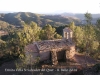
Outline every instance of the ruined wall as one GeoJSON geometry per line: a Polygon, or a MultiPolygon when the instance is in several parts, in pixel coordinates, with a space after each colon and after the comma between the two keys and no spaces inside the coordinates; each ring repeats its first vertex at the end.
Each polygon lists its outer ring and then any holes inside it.
{"type": "Polygon", "coordinates": [[[39,53],[30,52],[26,52],[25,55],[26,55],[26,59],[25,59],[27,64],[33,63],[37,62],[38,56],[39,58],[39,53]]]}
{"type": "Polygon", "coordinates": [[[67,49],[69,50],[66,50],[66,58],[68,59],[72,58],[75,54],[75,46],[71,46],[67,49]]]}
{"type": "Polygon", "coordinates": [[[46,51],[44,52],[45,51],[40,51],[39,55],[40,53],[40,61],[42,61],[50,59],[50,51],[46,51]]]}
{"type": "Polygon", "coordinates": [[[31,54],[33,59],[33,62],[37,56],[38,57],[40,58],[40,61],[48,60],[48,59],[52,58],[52,62],[53,64],[57,64],[59,59],[60,59],[64,58],[64,54],[65,55],[65,59],[70,59],[74,56],[75,52],[75,46],[72,41],[72,35],[73,33],[71,29],[67,27],[68,28],[64,28],[63,31],[63,38],[62,39],[50,40],[46,40],[35,42],[33,43],[35,44],[31,44],[27,46],[26,50],[26,54],[28,57],[30,53],[31,54]],[[32,49],[32,53],[31,51],[32,49]],[[63,51],[64,50],[66,51],[63,51]]]}
{"type": "Polygon", "coordinates": [[[58,49],[60,50],[56,49],[53,49],[52,52],[52,62],[55,66],[56,64],[57,66],[59,59],[64,59],[66,60],[67,59],[71,59],[75,54],[75,46],[74,45],[70,45],[70,46],[64,49],[58,49]],[[64,56],[65,53],[65,58],[64,56]]]}
{"type": "Polygon", "coordinates": [[[41,42],[39,43],[40,42],[32,44],[26,46],[25,51],[27,51],[25,52],[28,58],[31,55],[31,58],[29,58],[28,62],[30,62],[30,59],[31,59],[32,62],[34,62],[37,59],[38,56],[40,61],[45,61],[45,60],[49,60],[50,58],[52,58],[52,62],[53,64],[57,64],[59,60],[59,59],[65,59],[66,60],[66,59],[71,59],[74,56],[75,53],[75,45],[71,43],[68,42],[66,42],[67,41],[62,39],[61,40],[57,40],[57,41],[42,41],[42,43],[41,42]],[[41,43],[41,46],[39,47],[37,45],[41,43]],[[54,47],[55,45],[56,47],[54,47]],[[45,44],[42,44],[45,43],[45,44]],[[65,56],[64,56],[65,55],[65,56]]]}
{"type": "Polygon", "coordinates": [[[27,45],[25,48],[25,52],[27,64],[34,63],[36,62],[38,57],[40,56],[39,53],[39,52],[36,45],[34,44],[29,44],[31,45],[27,45]]]}

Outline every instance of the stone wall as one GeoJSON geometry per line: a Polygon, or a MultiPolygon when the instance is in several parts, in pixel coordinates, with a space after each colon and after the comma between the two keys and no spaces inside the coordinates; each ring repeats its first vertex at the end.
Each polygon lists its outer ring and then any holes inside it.
{"type": "Polygon", "coordinates": [[[75,46],[73,45],[74,46],[70,46],[65,49],[57,50],[55,50],[55,49],[51,51],[52,55],[52,63],[55,65],[59,64],[58,63],[59,58],[60,59],[66,59],[64,60],[69,59],[71,59],[75,54],[75,46]],[[64,58],[63,54],[64,55],[65,54],[67,56],[64,58]],[[66,53],[64,53],[64,52],[65,52],[66,53]]]}
{"type": "Polygon", "coordinates": [[[70,59],[74,56],[75,52],[75,45],[74,44],[67,41],[63,39],[58,39],[60,40],[57,40],[53,41],[55,40],[47,41],[48,40],[44,41],[36,42],[32,44],[26,46],[25,51],[27,52],[25,52],[28,58],[29,55],[32,55],[31,60],[32,58],[33,63],[38,56],[40,59],[40,61],[50,60],[48,59],[52,58],[52,62],[55,66],[57,64],[59,59],[66,59],[64,60],[69,59],[70,59]],[[65,54],[65,58],[64,56],[65,54]]]}
{"type": "Polygon", "coordinates": [[[66,57],[67,59],[71,59],[75,54],[75,46],[70,46],[66,51],[66,57]]]}
{"type": "Polygon", "coordinates": [[[40,51],[39,55],[40,53],[40,61],[42,61],[50,59],[50,51],[46,51],[44,52],[45,51],[40,51]]]}

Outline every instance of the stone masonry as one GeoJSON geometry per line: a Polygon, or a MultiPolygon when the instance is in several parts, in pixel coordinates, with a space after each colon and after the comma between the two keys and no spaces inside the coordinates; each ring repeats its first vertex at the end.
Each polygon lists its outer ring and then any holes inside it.
{"type": "Polygon", "coordinates": [[[38,57],[40,58],[40,61],[44,61],[50,59],[51,57],[52,61],[52,64],[56,65],[57,63],[58,65],[58,60],[62,58],[61,55],[65,55],[63,54],[58,55],[60,54],[58,53],[64,53],[59,51],[64,51],[65,53],[66,60],[67,59],[69,59],[73,57],[75,53],[75,46],[72,41],[72,30],[71,29],[67,27],[68,28],[64,28],[63,31],[63,38],[62,39],[50,40],[46,40],[34,42],[33,44],[30,44],[25,47],[25,52],[27,56],[30,54],[32,55],[32,58],[31,58],[33,61],[34,62],[37,56],[38,57]]]}

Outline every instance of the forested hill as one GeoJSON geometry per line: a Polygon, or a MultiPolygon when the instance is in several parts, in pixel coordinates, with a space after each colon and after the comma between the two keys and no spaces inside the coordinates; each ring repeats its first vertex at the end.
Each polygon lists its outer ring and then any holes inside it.
{"type": "Polygon", "coordinates": [[[0,14],[0,20],[8,23],[15,26],[21,26],[23,22],[26,23],[30,23],[32,21],[37,23],[38,25],[43,26],[47,24],[50,24],[54,26],[60,26],[68,24],[73,21],[77,24],[81,23],[80,22],[80,19],[73,17],[69,17],[65,16],[67,17],[60,15],[48,15],[38,14],[27,12],[17,12],[19,13],[14,13],[0,14]]]}

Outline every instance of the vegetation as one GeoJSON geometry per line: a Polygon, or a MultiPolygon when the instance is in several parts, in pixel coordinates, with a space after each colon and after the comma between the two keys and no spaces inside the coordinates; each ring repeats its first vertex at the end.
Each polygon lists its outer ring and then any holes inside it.
{"type": "Polygon", "coordinates": [[[34,42],[35,41],[47,40],[58,39],[62,38],[62,36],[58,34],[57,35],[56,29],[49,24],[44,27],[43,28],[38,25],[34,22],[30,22],[28,25],[24,23],[22,26],[24,27],[20,28],[15,28],[11,30],[9,29],[11,28],[4,29],[7,30],[8,34],[3,36],[1,36],[0,45],[0,53],[3,54],[0,58],[3,59],[5,59],[2,57],[5,57],[7,59],[12,58],[10,59],[17,57],[23,58],[25,56],[24,54],[24,50],[25,46],[29,44],[34,42]]]}
{"type": "Polygon", "coordinates": [[[46,24],[45,28],[44,26],[40,33],[40,36],[41,40],[47,40],[60,39],[63,37],[55,32],[56,30],[56,29],[52,27],[52,26],[48,24],[47,26],[46,24]]]}
{"type": "MultiPolygon", "coordinates": [[[[28,60],[23,57],[25,57],[24,50],[25,46],[29,44],[34,42],[35,41],[48,40],[61,39],[63,34],[62,32],[63,28],[68,27],[70,27],[72,29],[73,33],[73,42],[74,42],[76,46],[76,50],[81,53],[86,53],[90,56],[96,59],[100,60],[100,19],[97,20],[97,24],[95,25],[94,26],[91,22],[92,16],[90,13],[86,13],[85,16],[87,24],[85,25],[75,25],[75,22],[69,21],[72,23],[68,24],[64,21],[68,20],[65,18],[61,18],[61,16],[56,16],[55,18],[50,16],[45,16],[37,14],[27,13],[18,13],[13,15],[12,14],[13,20],[11,21],[8,19],[10,18],[6,19],[8,16],[9,18],[8,14],[0,15],[3,17],[7,17],[5,18],[3,18],[1,22],[0,20],[0,30],[5,31],[8,33],[8,34],[0,36],[0,63],[3,62],[5,62],[5,59],[10,60],[17,58],[18,58],[22,59],[15,62],[18,62],[15,64],[19,67],[27,67],[26,64],[26,60],[28,60]],[[25,63],[20,63],[20,65],[16,64],[19,63],[21,61],[25,63]],[[10,24],[17,24],[17,23],[19,24],[14,26],[10,24]],[[16,26],[20,25],[19,26],[21,27],[14,27],[16,26]],[[9,23],[4,22],[4,20],[8,22],[9,23]],[[59,17],[61,19],[56,19],[59,17]]],[[[28,58],[30,59],[29,61],[32,59],[28,58]]],[[[31,64],[34,65],[34,63],[31,64]]]]}
{"type": "Polygon", "coordinates": [[[88,55],[98,59],[100,59],[100,53],[99,55],[100,51],[100,46],[99,48],[100,44],[99,42],[100,40],[100,31],[98,26],[100,25],[99,22],[99,19],[97,22],[99,23],[97,25],[92,25],[91,22],[91,18],[92,20],[91,14],[87,13],[85,15],[87,24],[83,26],[77,26],[73,23],[75,22],[70,23],[69,27],[73,30],[73,41],[74,41],[77,48],[78,50],[79,48],[79,52],[84,52],[88,53],[88,55]]]}
{"type": "Polygon", "coordinates": [[[28,24],[32,21],[36,22],[39,26],[43,27],[47,24],[51,24],[53,26],[62,26],[69,23],[73,21],[76,23],[80,23],[80,20],[78,19],[68,17],[64,17],[60,15],[52,15],[54,16],[50,15],[44,15],[38,14],[27,12],[20,12],[16,13],[12,13],[4,14],[0,14],[0,20],[8,23],[17,27],[22,27],[22,23],[24,23],[28,24]]]}

